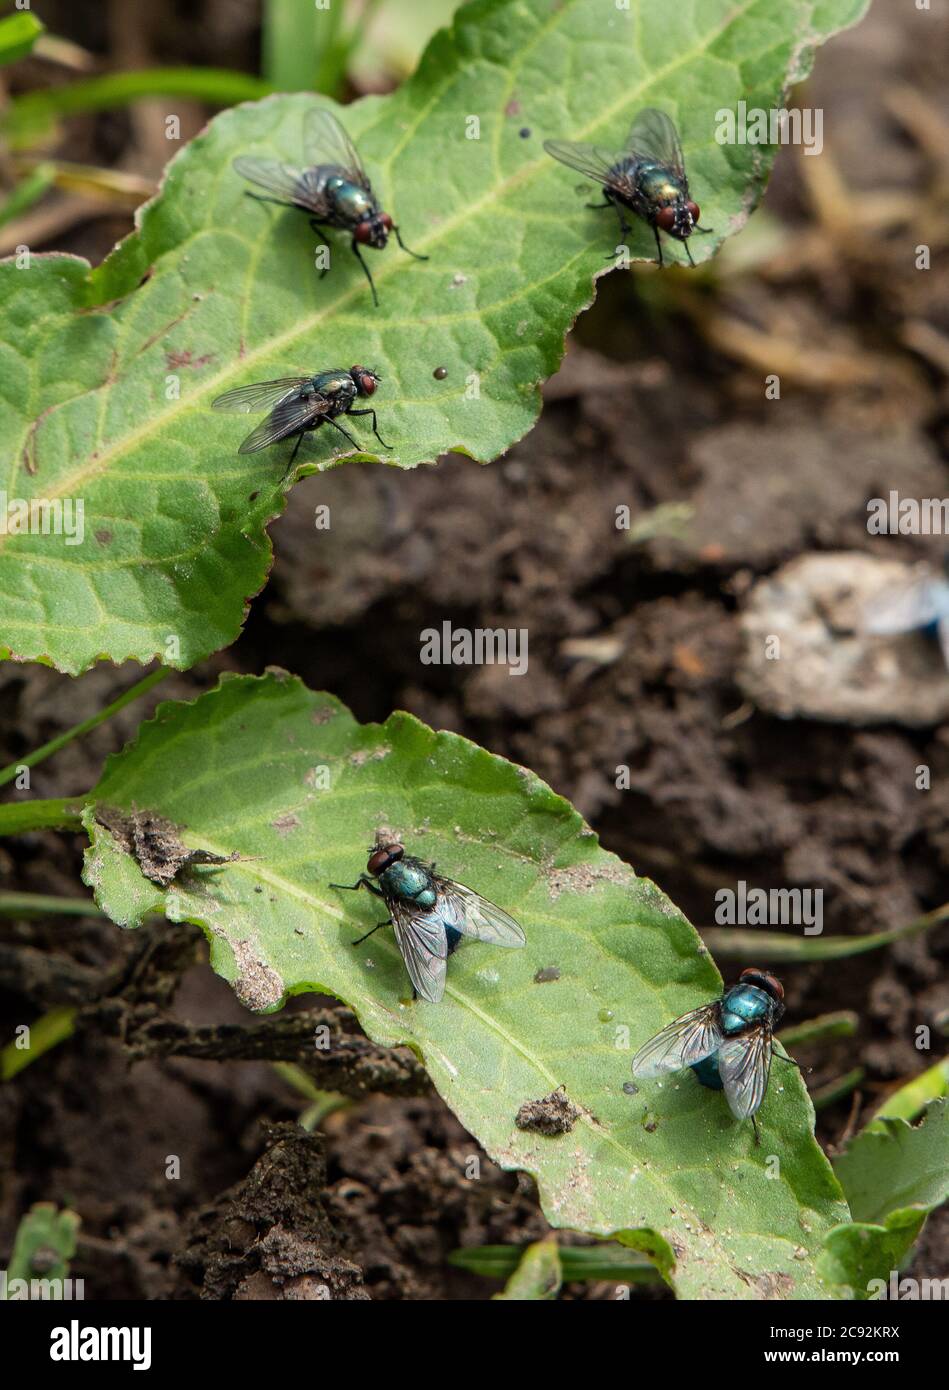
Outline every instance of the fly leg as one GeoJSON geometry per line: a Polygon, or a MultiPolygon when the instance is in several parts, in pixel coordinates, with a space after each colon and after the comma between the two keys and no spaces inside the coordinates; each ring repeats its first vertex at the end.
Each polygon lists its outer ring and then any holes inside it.
{"type": "Polygon", "coordinates": [[[804,1066],[804,1065],[787,1055],[774,1051],[772,1055],[776,1059],[787,1063],[795,1067],[803,1073],[806,1072],[810,1073],[814,1068],[804,1066]]]}
{"type": "Polygon", "coordinates": [[[429,257],[420,253],[416,253],[406,246],[402,240],[399,229],[397,225],[393,225],[392,230],[395,234],[398,244],[402,250],[406,252],[415,258],[424,261],[428,261],[429,257]]]}
{"type": "Polygon", "coordinates": [[[283,476],[284,480],[289,475],[292,470],[295,458],[302,442],[305,433],[302,431],[297,435],[297,440],[292,452],[283,476]]]}
{"type": "MultiPolygon", "coordinates": [[[[310,218],[309,223],[311,229],[319,238],[322,244],[331,250],[330,243],[323,233],[319,221],[314,218],[310,218]]],[[[328,265],[320,271],[320,280],[328,273],[329,267],[328,265]]]]}
{"type": "MultiPolygon", "coordinates": [[[[631,225],[627,223],[619,207],[615,204],[609,204],[615,207],[619,222],[619,245],[625,246],[627,236],[631,229],[631,225]]],[[[622,253],[618,249],[611,253],[608,253],[605,259],[615,259],[622,253]]]]}
{"type": "Polygon", "coordinates": [[[380,443],[387,449],[393,447],[387,444],[381,437],[378,432],[377,425],[376,413],[374,409],[367,409],[363,410],[351,410],[347,413],[351,416],[372,416],[372,425],[373,431],[380,443]]]}
{"type": "Polygon", "coordinates": [[[688,241],[685,241],[684,244],[689,262],[692,267],[695,268],[695,263],[692,256],[688,241]]]}
{"type": "MultiPolygon", "coordinates": [[[[383,891],[365,874],[361,874],[354,885],[346,885],[335,883],[328,884],[328,886],[349,891],[358,891],[362,886],[378,897],[384,897],[383,891]]],[[[368,932],[353,942],[353,946],[357,946],[375,932],[383,927],[391,925],[391,919],[387,918],[385,921],[378,923],[368,932]]]]}
{"type": "MultiPolygon", "coordinates": [[[[346,437],[349,442],[357,449],[363,448],[359,443],[345,428],[340,425],[333,419],[326,415],[324,422],[330,424],[346,437]]],[[[371,885],[367,882],[366,887],[371,885]]],[[[373,891],[376,891],[373,887],[373,891]]]]}
{"type": "Polygon", "coordinates": [[[663,268],[664,263],[661,243],[660,240],[658,230],[654,225],[653,229],[656,242],[658,257],[658,264],[659,268],[663,268]]]}
{"type": "Polygon", "coordinates": [[[328,886],[349,891],[358,891],[359,887],[364,887],[377,896],[384,897],[382,890],[365,874],[361,874],[354,885],[346,885],[335,883],[329,883],[328,886]]]}
{"type": "Polygon", "coordinates": [[[351,944],[355,947],[359,945],[371,936],[376,931],[384,927],[392,925],[391,921],[388,917],[385,921],[378,923],[366,933],[351,944]]]}
{"type": "Polygon", "coordinates": [[[378,297],[370,271],[359,250],[358,244],[354,237],[351,243],[351,248],[363,270],[369,283],[372,294],[374,306],[378,307],[379,302],[378,297]]]}

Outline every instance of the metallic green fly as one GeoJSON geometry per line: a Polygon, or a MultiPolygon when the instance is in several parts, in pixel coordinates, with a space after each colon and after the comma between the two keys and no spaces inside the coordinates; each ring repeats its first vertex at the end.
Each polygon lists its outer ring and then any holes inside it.
{"type": "Polygon", "coordinates": [[[659,266],[663,266],[663,254],[659,234],[660,229],[684,244],[690,264],[694,265],[687,240],[695,230],[705,233],[713,229],[698,227],[700,209],[690,196],[680,141],[674,122],[663,112],[653,107],[638,112],[632,123],[624,150],[614,154],[594,145],[562,141],[544,141],[544,149],[553,157],[600,183],[604,188],[604,203],[587,205],[594,208],[614,207],[619,218],[621,243],[631,228],[622,210],[628,209],[650,224],[655,236],[659,266]]]}
{"type": "Polygon", "coordinates": [[[387,839],[370,847],[366,872],[352,885],[332,884],[328,886],[354,891],[362,887],[384,900],[389,917],[352,944],[356,945],[381,927],[392,925],[398,947],[416,993],[429,1002],[438,1003],[444,995],[448,958],[467,936],[500,947],[522,947],[525,943],[525,932],[513,918],[470,888],[436,873],[436,867],[407,854],[399,842],[387,839]]]}
{"type": "Polygon", "coordinates": [[[784,1012],[784,991],[781,982],[768,970],[750,966],[741,972],[739,980],[719,997],[677,1018],[641,1046],[632,1061],[632,1073],[638,1079],[651,1079],[690,1067],[701,1084],[711,1089],[723,1090],[730,1109],[736,1119],[752,1119],[756,1144],[760,1143],[755,1116],[767,1093],[772,1055],[797,1067],[796,1061],[773,1050],[773,1033],[784,1012]]]}
{"type": "Polygon", "coordinates": [[[382,250],[393,232],[400,247],[419,261],[429,259],[405,246],[398,227],[389,214],[381,209],[355,146],[334,114],[325,108],[308,112],[304,120],[304,146],[310,166],[299,169],[276,160],[245,156],[234,159],[233,166],[239,174],[276,197],[258,199],[297,208],[310,215],[310,227],[318,233],[322,225],[350,232],[352,250],[362,267],[371,288],[374,304],[379,304],[371,273],[360,252],[360,245],[382,250]]]}
{"type": "Polygon", "coordinates": [[[305,433],[329,424],[358,449],[362,446],[338,420],[339,415],[371,416],[373,432],[384,448],[391,448],[379,435],[375,410],[370,408],[358,410],[353,409],[356,399],[373,395],[381,379],[375,372],[363,366],[356,365],[349,369],[330,369],[311,376],[296,376],[238,387],[216,398],[212,403],[213,409],[246,413],[268,409],[270,413],[244,440],[237,451],[241,454],[253,453],[289,437],[298,436],[286,470],[290,471],[305,433]]]}

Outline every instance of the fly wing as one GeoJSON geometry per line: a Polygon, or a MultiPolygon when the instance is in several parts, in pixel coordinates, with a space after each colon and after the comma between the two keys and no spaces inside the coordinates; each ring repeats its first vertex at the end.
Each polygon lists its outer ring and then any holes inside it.
{"type": "Polygon", "coordinates": [[[357,150],[344,128],[332,112],[323,107],[309,111],[304,119],[304,138],[306,158],[311,165],[332,165],[343,169],[350,177],[350,181],[362,186],[366,191],[371,192],[371,185],[357,150]]]}
{"type": "Polygon", "coordinates": [[[448,948],[444,922],[438,912],[417,913],[400,900],[387,901],[398,947],[413,985],[420,996],[430,1002],[437,1003],[442,999],[445,989],[448,948]]]}
{"type": "Polygon", "coordinates": [[[627,140],[627,151],[639,159],[645,158],[658,161],[671,167],[678,174],[684,178],[684,163],[680,140],[675,126],[670,117],[656,108],[644,108],[633,119],[627,140]]]}
{"type": "Polygon", "coordinates": [[[213,409],[246,413],[254,413],[271,407],[306,384],[311,378],[298,376],[251,384],[236,388],[221,395],[212,402],[213,409]]]}
{"type": "Polygon", "coordinates": [[[863,612],[863,627],[867,633],[879,635],[892,635],[916,630],[949,616],[949,585],[943,580],[932,577],[914,581],[895,590],[870,599],[863,612]]]}
{"type": "Polygon", "coordinates": [[[436,876],[435,881],[439,895],[439,906],[445,923],[468,937],[502,947],[523,947],[526,941],[524,930],[510,915],[463,884],[436,876]]]}
{"type": "Polygon", "coordinates": [[[323,396],[310,394],[302,396],[294,392],[279,401],[272,411],[243,441],[238,452],[242,454],[252,453],[311,427],[316,419],[324,414],[328,403],[323,396]]]}
{"type": "Polygon", "coordinates": [[[624,176],[616,171],[626,158],[625,154],[615,154],[595,145],[565,141],[548,140],[544,142],[544,150],[557,160],[608,187],[615,188],[624,183],[624,176]]]}
{"type": "Polygon", "coordinates": [[[718,1050],[718,1065],[726,1098],[732,1113],[738,1119],[747,1119],[757,1112],[766,1094],[769,1078],[772,1053],[772,1028],[766,1023],[743,1034],[725,1039],[718,1050]]]}
{"type": "Polygon", "coordinates": [[[301,171],[276,160],[242,155],[233,161],[233,168],[243,177],[289,204],[302,204],[307,207],[312,200],[301,171]]]}
{"type": "Polygon", "coordinates": [[[632,1060],[632,1071],[635,1076],[646,1079],[688,1067],[716,1052],[723,1040],[719,1019],[719,1002],[713,1001],[678,1018],[645,1043],[632,1060]]]}
{"type": "Polygon", "coordinates": [[[938,639],[945,664],[949,669],[949,615],[940,618],[937,628],[938,639]]]}

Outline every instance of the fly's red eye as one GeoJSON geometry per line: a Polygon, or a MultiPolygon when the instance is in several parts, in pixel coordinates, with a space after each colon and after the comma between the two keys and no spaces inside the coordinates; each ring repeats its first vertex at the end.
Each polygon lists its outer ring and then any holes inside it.
{"type": "Polygon", "coordinates": [[[377,383],[375,375],[368,369],[360,365],[354,365],[350,370],[350,375],[356,383],[358,391],[364,395],[370,395],[374,393],[377,383]]]}
{"type": "Polygon", "coordinates": [[[382,872],[393,862],[401,859],[404,854],[404,847],[396,842],[383,845],[378,845],[370,855],[367,865],[368,872],[374,876],[378,876],[382,872]]]}
{"type": "Polygon", "coordinates": [[[383,212],[380,217],[381,222],[384,228],[388,231],[392,229],[393,223],[391,216],[387,213],[383,212]]]}
{"type": "Polygon", "coordinates": [[[360,222],[355,228],[353,234],[355,240],[360,243],[367,244],[371,241],[372,233],[369,222],[360,222]]]}
{"type": "Polygon", "coordinates": [[[656,215],[656,223],[663,231],[670,232],[675,224],[675,210],[670,206],[660,208],[656,215]]]}
{"type": "Polygon", "coordinates": [[[698,223],[700,216],[700,208],[695,202],[689,201],[686,205],[688,211],[692,219],[693,223],[698,223]]]}
{"type": "Polygon", "coordinates": [[[772,997],[783,1000],[784,996],[784,990],[780,981],[768,971],[759,968],[751,967],[742,971],[739,978],[755,984],[759,987],[765,987],[772,997]]]}

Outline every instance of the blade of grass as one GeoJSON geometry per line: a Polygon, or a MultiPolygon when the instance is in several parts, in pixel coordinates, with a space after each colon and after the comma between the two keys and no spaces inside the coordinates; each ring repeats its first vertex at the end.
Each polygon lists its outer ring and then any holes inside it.
{"type": "Polygon", "coordinates": [[[29,802],[13,803],[0,806],[0,836],[18,834],[45,829],[60,829],[81,832],[83,804],[70,798],[53,798],[29,802]]]}
{"type": "MultiPolygon", "coordinates": [[[[647,1283],[661,1283],[661,1277],[654,1265],[619,1244],[604,1243],[588,1247],[559,1246],[559,1252],[564,1282],[571,1282],[584,1280],[647,1283]]],[[[451,1265],[488,1277],[507,1279],[513,1274],[528,1246],[508,1245],[461,1248],[447,1256],[451,1265]]]]}
{"type": "Polygon", "coordinates": [[[863,1067],[856,1067],[839,1078],[811,1092],[811,1100],[816,1111],[828,1106],[848,1095],[856,1089],[864,1079],[865,1073],[863,1067]]]}
{"type": "Polygon", "coordinates": [[[334,97],[341,95],[344,84],[347,52],[345,42],[341,37],[343,6],[336,4],[328,10],[319,12],[321,23],[317,42],[318,54],[314,83],[315,91],[334,97]]]}
{"type": "MultiPolygon", "coordinates": [[[[169,674],[169,667],[158,667],[140,680],[105,708],[51,740],[30,754],[0,770],[0,786],[12,781],[23,767],[31,768],[51,756],[69,743],[103,723],[127,705],[140,697],[169,674]]],[[[11,808],[0,808],[0,817],[3,811],[11,808]]]]}
{"type": "Polygon", "coordinates": [[[187,97],[219,108],[262,98],[274,90],[269,83],[248,74],[217,68],[168,67],[105,75],[57,87],[27,93],[11,100],[2,118],[2,129],[13,147],[22,147],[48,135],[59,116],[119,108],[144,97],[187,97]]]}
{"type": "Polygon", "coordinates": [[[44,29],[42,22],[27,10],[0,18],[0,65],[10,64],[29,54],[44,29]]]}
{"type": "Polygon", "coordinates": [[[353,1103],[351,1099],[339,1093],[320,1089],[303,1068],[294,1063],[274,1062],[272,1067],[283,1080],[311,1102],[300,1115],[298,1121],[301,1127],[308,1132],[314,1131],[327,1116],[341,1109],[350,1107],[353,1103]]]}
{"type": "Polygon", "coordinates": [[[41,1016],[30,1025],[30,1047],[20,1048],[15,1042],[7,1044],[0,1052],[0,1081],[8,1081],[43,1055],[70,1037],[73,1033],[77,1008],[73,1006],[58,1006],[41,1016]]]}
{"type": "Polygon", "coordinates": [[[885,931],[858,936],[794,937],[785,933],[725,928],[702,929],[703,940],[715,956],[731,959],[746,959],[765,955],[772,962],[832,960],[858,955],[890,945],[897,941],[920,933],[949,919],[949,902],[902,926],[885,931]]]}
{"type": "Polygon", "coordinates": [[[852,1036],[857,1032],[858,1016],[854,1011],[839,1011],[825,1014],[784,1029],[778,1035],[778,1039],[786,1049],[802,1046],[830,1038],[852,1036]]]}
{"type": "Polygon", "coordinates": [[[55,171],[52,163],[44,162],[38,164],[27,176],[18,182],[0,207],[0,227],[10,223],[25,213],[38,202],[55,182],[55,171]]]}
{"type": "Polygon", "coordinates": [[[0,891],[0,916],[24,919],[44,917],[50,915],[66,915],[95,918],[105,918],[107,914],[97,907],[92,898],[72,898],[13,891],[0,891]]]}
{"type": "Polygon", "coordinates": [[[143,201],[155,195],[157,188],[153,181],[116,170],[62,160],[48,161],[21,155],[14,157],[14,166],[18,173],[31,175],[41,169],[49,171],[52,184],[65,190],[108,199],[111,203],[120,203],[126,207],[134,208],[143,201]]]}
{"type": "MultiPolygon", "coordinates": [[[[300,4],[298,0],[265,0],[263,11],[262,40],[262,76],[277,90],[287,92],[312,90],[317,67],[316,10],[312,5],[300,4]]],[[[340,4],[330,10],[343,9],[340,4]]]]}
{"type": "Polygon", "coordinates": [[[500,1293],[493,1295],[493,1301],[550,1301],[556,1299],[560,1291],[563,1278],[558,1246],[552,1234],[548,1234],[545,1238],[526,1248],[515,1270],[500,1293]]]}
{"type": "Polygon", "coordinates": [[[913,1122],[931,1101],[949,1095],[949,1056],[941,1060],[891,1093],[875,1112],[867,1128],[873,1128],[875,1122],[890,1118],[913,1122]]]}

